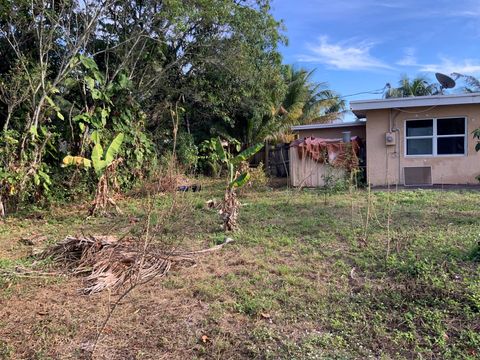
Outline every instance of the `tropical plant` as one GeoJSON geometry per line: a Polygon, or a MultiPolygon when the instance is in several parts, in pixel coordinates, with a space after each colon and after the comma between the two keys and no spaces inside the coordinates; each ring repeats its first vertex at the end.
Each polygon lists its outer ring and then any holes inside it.
{"type": "Polygon", "coordinates": [[[336,93],[328,88],[326,83],[312,81],[313,71],[308,71],[302,68],[298,69],[290,65],[283,65],[280,79],[284,87],[272,87],[263,110],[256,114],[252,114],[246,122],[245,130],[248,132],[244,142],[253,143],[267,139],[281,139],[290,133],[290,126],[315,122],[327,122],[339,117],[341,112],[345,109],[345,101],[336,93]]]}
{"type": "Polygon", "coordinates": [[[328,88],[325,82],[318,83],[311,80],[315,70],[309,71],[301,68],[297,69],[290,65],[285,65],[283,71],[285,80],[287,84],[287,91],[281,105],[287,111],[283,119],[289,125],[307,124],[314,121],[319,122],[325,122],[337,117],[341,111],[345,109],[345,101],[339,97],[340,96],[328,88]]]}
{"type": "MultiPolygon", "coordinates": [[[[202,171],[206,174],[211,176],[216,177],[220,176],[224,163],[220,157],[217,144],[219,138],[212,138],[203,141],[199,147],[200,156],[199,157],[199,163],[202,171]]],[[[229,139],[222,142],[222,146],[227,147],[227,153],[230,153],[230,148],[237,152],[241,151],[241,143],[237,140],[233,138],[227,138],[229,139]]]]}
{"type": "Polygon", "coordinates": [[[410,79],[407,75],[403,75],[400,80],[398,87],[394,87],[388,86],[384,94],[384,98],[396,98],[401,97],[422,96],[435,95],[439,93],[439,89],[437,85],[430,82],[428,78],[422,75],[420,75],[412,79],[410,79]]]}
{"type": "Polygon", "coordinates": [[[453,73],[451,74],[455,79],[456,80],[460,79],[465,82],[465,86],[463,87],[463,91],[467,93],[469,93],[480,92],[480,80],[474,76],[457,73],[453,73]]]}
{"type": "Polygon", "coordinates": [[[263,147],[263,143],[259,143],[250,147],[234,156],[228,150],[226,151],[219,137],[215,139],[216,154],[220,160],[227,168],[227,184],[224,195],[224,199],[221,208],[221,212],[223,223],[223,227],[225,231],[234,231],[237,227],[237,219],[240,205],[237,198],[236,189],[242,187],[247,184],[250,178],[248,167],[242,166],[248,159],[254,155],[263,147]]]}
{"type": "MultiPolygon", "coordinates": [[[[249,170],[250,176],[249,182],[247,183],[247,187],[252,188],[257,190],[261,189],[265,189],[268,184],[269,180],[269,178],[265,170],[265,168],[263,162],[260,162],[256,167],[252,168],[249,170]]],[[[249,166],[248,163],[245,165],[249,166]]]]}
{"type": "Polygon", "coordinates": [[[95,215],[97,211],[106,212],[108,205],[112,205],[118,212],[121,212],[115,202],[110,195],[110,184],[115,181],[115,172],[117,167],[124,159],[116,157],[119,152],[124,138],[123,132],[117,135],[105,151],[102,146],[100,140],[100,136],[98,131],[93,131],[91,138],[95,144],[92,151],[90,159],[80,156],[74,156],[68,155],[63,160],[63,167],[74,165],[86,169],[93,168],[98,180],[96,191],[95,198],[89,211],[89,216],[95,215]]]}
{"type": "Polygon", "coordinates": [[[221,165],[220,158],[216,151],[216,138],[211,138],[203,141],[199,146],[199,150],[200,154],[199,159],[199,165],[203,173],[210,176],[216,177],[220,174],[221,165]]]}

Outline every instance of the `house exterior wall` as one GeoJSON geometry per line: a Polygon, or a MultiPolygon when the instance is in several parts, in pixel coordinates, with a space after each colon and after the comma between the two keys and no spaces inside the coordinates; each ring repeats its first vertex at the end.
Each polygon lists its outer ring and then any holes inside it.
{"type": "Polygon", "coordinates": [[[365,126],[354,126],[350,127],[331,128],[323,129],[301,130],[293,132],[298,134],[299,138],[312,137],[333,139],[338,138],[342,138],[342,132],[347,131],[351,131],[352,136],[358,136],[364,141],[366,137],[366,133],[365,126]]]}
{"type": "Polygon", "coordinates": [[[472,132],[480,126],[480,105],[461,105],[439,106],[432,108],[410,108],[403,111],[393,109],[368,111],[366,125],[367,139],[367,179],[372,186],[384,186],[397,184],[404,185],[403,168],[413,166],[431,166],[433,184],[479,184],[475,177],[480,175],[480,153],[475,151],[476,140],[473,139],[472,132]],[[440,117],[467,117],[467,146],[466,155],[423,156],[405,157],[405,120],[437,118],[440,117]],[[396,138],[397,146],[385,146],[385,133],[395,128],[399,129],[396,138]]]}

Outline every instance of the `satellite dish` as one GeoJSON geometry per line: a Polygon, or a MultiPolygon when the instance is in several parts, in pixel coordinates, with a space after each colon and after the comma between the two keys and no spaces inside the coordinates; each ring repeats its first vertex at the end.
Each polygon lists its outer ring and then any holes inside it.
{"type": "Polygon", "coordinates": [[[441,85],[441,92],[443,92],[443,89],[447,89],[454,88],[456,84],[454,80],[450,77],[444,74],[440,73],[437,73],[435,74],[436,78],[441,85]]]}

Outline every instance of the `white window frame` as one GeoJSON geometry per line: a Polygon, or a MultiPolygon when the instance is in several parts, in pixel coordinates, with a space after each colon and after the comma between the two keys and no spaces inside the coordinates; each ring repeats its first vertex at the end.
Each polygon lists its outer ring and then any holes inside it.
{"type": "Polygon", "coordinates": [[[468,120],[466,116],[449,116],[447,117],[435,117],[415,119],[409,119],[405,120],[404,125],[404,156],[410,158],[433,157],[460,157],[467,156],[468,152],[468,145],[467,136],[468,130],[467,126],[468,124],[468,120]],[[437,154],[437,139],[440,138],[461,137],[462,135],[464,138],[464,154],[437,154]],[[464,118],[465,123],[464,127],[465,131],[463,135],[458,134],[446,135],[437,135],[437,119],[455,119],[457,118],[464,118]],[[407,155],[407,139],[432,139],[432,154],[407,155]],[[407,122],[414,121],[420,121],[423,120],[432,120],[433,126],[432,135],[422,136],[407,136],[407,122]]]}

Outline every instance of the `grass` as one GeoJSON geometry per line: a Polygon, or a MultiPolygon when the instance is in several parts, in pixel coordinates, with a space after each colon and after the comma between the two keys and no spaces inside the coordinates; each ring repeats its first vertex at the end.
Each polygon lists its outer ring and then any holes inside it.
{"type": "MultiPolygon", "coordinates": [[[[268,189],[248,191],[241,196],[240,231],[232,235],[236,242],[219,252],[203,256],[194,267],[175,268],[165,279],[153,282],[133,292],[114,316],[99,346],[98,358],[188,358],[223,359],[236,358],[281,359],[426,359],[435,358],[478,359],[480,355],[480,277],[478,269],[480,258],[480,193],[473,191],[440,191],[418,190],[394,192],[339,191],[326,194],[317,190],[268,189]]],[[[78,280],[2,277],[0,281],[0,340],[0,359],[34,358],[69,359],[80,358],[105,314],[109,299],[108,293],[88,298],[77,294],[78,280]]],[[[64,207],[8,218],[0,227],[0,273],[19,265],[32,266],[28,247],[17,242],[21,237],[41,232],[52,243],[70,233],[123,234],[131,227],[132,218],[144,219],[146,198],[127,197],[120,203],[126,214],[113,219],[97,218],[84,221],[85,208],[64,207]]],[[[218,244],[224,237],[216,211],[205,209],[204,202],[214,197],[220,199],[222,195],[220,184],[210,183],[201,192],[162,196],[156,200],[156,241],[167,247],[197,249],[218,244]]],[[[47,262],[36,266],[48,269],[53,265],[47,262]]]]}

